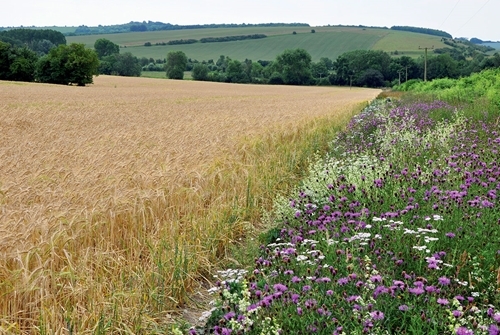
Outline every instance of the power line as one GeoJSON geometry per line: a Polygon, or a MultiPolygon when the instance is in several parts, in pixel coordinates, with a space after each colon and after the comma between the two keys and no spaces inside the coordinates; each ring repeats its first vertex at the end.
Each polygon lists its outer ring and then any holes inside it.
{"type": "Polygon", "coordinates": [[[460,27],[456,32],[457,33],[466,25],[483,9],[490,1],[491,0],[487,0],[479,9],[479,10],[475,12],[475,14],[460,27]]]}
{"type": "Polygon", "coordinates": [[[461,0],[458,0],[455,5],[451,11],[440,26],[439,30],[440,28],[441,30],[441,28],[451,15],[456,8],[458,4],[459,4],[461,0]]]}

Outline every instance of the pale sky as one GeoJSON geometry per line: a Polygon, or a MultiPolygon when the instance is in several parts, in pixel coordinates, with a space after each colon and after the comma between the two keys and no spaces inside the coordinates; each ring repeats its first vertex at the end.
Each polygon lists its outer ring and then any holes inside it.
{"type": "Polygon", "coordinates": [[[120,24],[132,21],[157,21],[174,24],[245,23],[294,22],[307,23],[313,26],[330,25],[358,25],[390,27],[396,25],[413,26],[444,30],[456,37],[475,37],[485,40],[500,41],[500,31],[498,24],[500,13],[500,0],[258,0],[248,1],[226,0],[176,0],[14,0],[2,0],[0,15],[0,26],[74,26],[85,25],[90,26],[120,24]]]}

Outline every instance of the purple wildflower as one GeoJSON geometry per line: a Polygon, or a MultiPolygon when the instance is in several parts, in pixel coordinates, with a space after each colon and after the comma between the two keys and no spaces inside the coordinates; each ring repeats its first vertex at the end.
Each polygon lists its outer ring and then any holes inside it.
{"type": "Polygon", "coordinates": [[[446,277],[443,276],[438,279],[439,283],[440,284],[444,286],[446,286],[450,284],[450,279],[449,279],[446,277]]]}
{"type": "Polygon", "coordinates": [[[284,285],[280,283],[273,285],[274,290],[278,292],[284,292],[288,289],[287,286],[284,285]]]}
{"type": "Polygon", "coordinates": [[[500,335],[500,329],[497,325],[493,324],[491,324],[488,329],[489,335],[500,335]]]}
{"type": "Polygon", "coordinates": [[[338,279],[337,283],[342,286],[347,284],[349,281],[350,280],[346,277],[345,277],[338,279]]]}
{"type": "Polygon", "coordinates": [[[373,319],[374,320],[383,320],[384,318],[384,313],[380,311],[373,311],[375,312],[371,312],[370,315],[373,319]]]}
{"type": "Polygon", "coordinates": [[[474,332],[465,327],[459,327],[456,331],[456,335],[474,335],[474,332]]]}
{"type": "Polygon", "coordinates": [[[426,291],[421,287],[416,287],[408,289],[409,292],[416,295],[420,295],[424,293],[426,291]]]}
{"type": "Polygon", "coordinates": [[[235,314],[236,316],[235,312],[231,311],[230,312],[224,315],[224,317],[226,320],[230,320],[230,319],[234,318],[235,314]]]}
{"type": "Polygon", "coordinates": [[[444,306],[444,305],[448,305],[449,303],[449,301],[447,299],[443,298],[438,298],[437,301],[437,303],[444,306]]]}
{"type": "Polygon", "coordinates": [[[401,311],[408,311],[409,309],[409,307],[407,305],[403,304],[404,305],[400,305],[398,309],[401,311]]]}

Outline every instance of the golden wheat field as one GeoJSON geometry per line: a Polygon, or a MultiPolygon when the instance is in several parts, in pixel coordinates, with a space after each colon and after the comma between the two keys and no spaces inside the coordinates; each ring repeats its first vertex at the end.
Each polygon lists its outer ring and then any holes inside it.
{"type": "MultiPolygon", "coordinates": [[[[293,146],[288,148],[289,160],[262,157],[253,162],[247,156],[285,144],[291,144],[319,120],[345,120],[359,104],[374,99],[380,91],[365,89],[242,85],[154,79],[100,76],[88,87],[61,86],[29,83],[0,82],[0,333],[27,334],[96,334],[113,333],[124,334],[159,333],[166,328],[171,314],[189,302],[188,296],[197,289],[201,278],[207,277],[218,260],[226,254],[228,245],[258,221],[256,214],[263,205],[263,196],[253,192],[257,185],[271,182],[263,173],[266,169],[278,176],[285,165],[295,166],[293,146]],[[252,213],[242,212],[238,208],[251,208],[252,213]]],[[[274,178],[277,185],[287,182],[274,178]]]]}

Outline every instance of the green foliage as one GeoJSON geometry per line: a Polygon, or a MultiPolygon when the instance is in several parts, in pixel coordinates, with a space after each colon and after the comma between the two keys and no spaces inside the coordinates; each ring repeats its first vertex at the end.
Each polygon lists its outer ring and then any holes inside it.
{"type": "Polygon", "coordinates": [[[58,31],[49,29],[32,29],[18,28],[20,29],[15,29],[0,31],[0,41],[7,38],[21,42],[21,44],[29,44],[35,41],[43,40],[47,40],[55,45],[66,44],[66,39],[64,35],[58,31]]]}
{"type": "Polygon", "coordinates": [[[209,70],[207,65],[201,64],[199,63],[194,66],[192,72],[192,76],[194,80],[204,81],[208,80],[208,76],[209,70]]]}
{"type": "Polygon", "coordinates": [[[116,44],[109,40],[104,38],[99,38],[94,44],[94,48],[97,54],[99,59],[103,58],[104,57],[120,53],[119,45],[116,44]]]}
{"type": "Polygon", "coordinates": [[[93,82],[93,76],[98,75],[99,61],[97,54],[94,50],[88,49],[82,44],[73,43],[68,46],[64,45],[59,45],[58,47],[51,49],[48,55],[41,58],[38,63],[35,76],[38,81],[47,83],[62,84],[76,84],[79,86],[84,86],[93,82]]]}
{"type": "Polygon", "coordinates": [[[284,80],[282,76],[279,72],[273,72],[269,79],[268,83],[274,85],[280,85],[284,84],[284,80]]]}
{"type": "Polygon", "coordinates": [[[226,71],[226,74],[228,82],[235,83],[245,83],[249,82],[249,79],[247,75],[244,70],[243,65],[240,61],[236,60],[231,60],[228,64],[226,71]]]}
{"type": "Polygon", "coordinates": [[[186,68],[187,64],[187,57],[185,53],[181,51],[172,51],[167,54],[165,69],[168,79],[178,79],[182,80],[184,76],[184,72],[186,68]]]}
{"type": "MultiPolygon", "coordinates": [[[[199,41],[195,39],[179,39],[177,40],[173,40],[166,42],[166,45],[174,45],[191,44],[196,43],[199,41]]],[[[157,44],[158,46],[158,43],[157,44]]]]}
{"type": "Polygon", "coordinates": [[[290,85],[305,85],[310,83],[312,77],[311,72],[311,55],[305,50],[300,48],[293,50],[287,49],[281,54],[277,56],[275,61],[273,64],[276,70],[282,74],[284,83],[290,85]]]}
{"type": "Polygon", "coordinates": [[[326,66],[325,62],[319,61],[321,62],[313,63],[311,64],[311,68],[312,76],[315,78],[323,78],[328,76],[329,75],[329,71],[327,65],[326,66]]]}
{"type": "Polygon", "coordinates": [[[254,34],[252,35],[243,35],[233,36],[217,37],[213,37],[201,38],[200,41],[202,43],[224,42],[237,41],[244,40],[259,39],[266,38],[267,36],[263,34],[254,34]]]}
{"type": "Polygon", "coordinates": [[[116,54],[112,55],[114,61],[112,65],[113,70],[111,74],[122,76],[140,76],[141,74],[142,67],[140,66],[138,58],[133,55],[129,52],[121,54],[116,54]]]}
{"type": "MultiPolygon", "coordinates": [[[[382,81],[387,80],[391,80],[391,70],[390,66],[392,61],[391,57],[385,52],[378,50],[379,51],[365,50],[357,50],[355,51],[347,52],[338,57],[334,65],[336,75],[335,83],[343,85],[349,84],[352,76],[353,82],[365,84],[368,77],[375,77],[375,72],[371,71],[366,74],[366,70],[377,70],[382,76],[382,81]]],[[[379,77],[377,73],[376,77],[379,77]]]]}
{"type": "Polygon", "coordinates": [[[0,41],[0,80],[26,81],[29,82],[34,80],[35,67],[38,60],[38,57],[36,53],[25,47],[14,47],[9,44],[0,41]]]}
{"type": "Polygon", "coordinates": [[[470,111],[470,116],[476,119],[496,119],[500,114],[500,68],[483,70],[481,73],[475,73],[468,77],[457,79],[438,79],[426,82],[418,81],[410,81],[402,85],[398,90],[429,94],[434,97],[459,104],[468,104],[470,107],[466,111],[470,111]],[[475,107],[481,110],[479,113],[475,107]]]}
{"type": "Polygon", "coordinates": [[[31,50],[27,48],[19,48],[14,51],[15,57],[13,61],[10,66],[10,80],[30,82],[34,81],[34,77],[35,73],[36,65],[38,58],[37,54],[31,50]]]}
{"type": "Polygon", "coordinates": [[[384,77],[380,71],[370,68],[371,69],[364,70],[361,74],[357,79],[357,85],[360,86],[372,87],[373,88],[378,87],[382,87],[384,84],[384,77]]]}
{"type": "Polygon", "coordinates": [[[406,31],[425,34],[444,37],[451,38],[452,38],[452,35],[444,31],[434,29],[406,26],[394,26],[389,29],[393,30],[406,31]]]}

